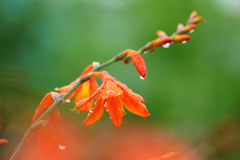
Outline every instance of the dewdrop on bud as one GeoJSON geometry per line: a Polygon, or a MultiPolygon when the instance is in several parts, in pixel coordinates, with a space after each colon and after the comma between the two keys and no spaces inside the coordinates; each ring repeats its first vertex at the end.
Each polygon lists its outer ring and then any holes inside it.
{"type": "Polygon", "coordinates": [[[170,47],[170,43],[167,43],[161,46],[164,48],[169,48],[170,47]]]}
{"type": "Polygon", "coordinates": [[[100,63],[98,62],[94,62],[92,64],[94,69],[95,68],[100,66],[100,63]]]}
{"type": "Polygon", "coordinates": [[[183,41],[180,43],[185,44],[187,43],[187,41],[183,41]]]}

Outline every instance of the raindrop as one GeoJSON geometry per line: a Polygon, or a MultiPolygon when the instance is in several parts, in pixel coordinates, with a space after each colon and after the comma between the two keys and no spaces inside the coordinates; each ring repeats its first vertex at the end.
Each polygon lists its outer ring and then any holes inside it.
{"type": "Polygon", "coordinates": [[[188,42],[186,41],[182,41],[182,44],[186,44],[188,42]]]}
{"type": "Polygon", "coordinates": [[[107,110],[106,108],[106,112],[109,112],[108,108],[107,110]]]}
{"type": "Polygon", "coordinates": [[[169,48],[170,47],[170,43],[167,43],[161,46],[164,48],[169,48]]]}
{"type": "Polygon", "coordinates": [[[89,111],[91,114],[93,110],[93,108],[90,108],[89,111]]]}
{"type": "Polygon", "coordinates": [[[70,100],[66,100],[67,103],[70,103],[70,100]]]}
{"type": "Polygon", "coordinates": [[[59,145],[59,149],[63,150],[66,149],[66,146],[59,145]]]}
{"type": "Polygon", "coordinates": [[[145,78],[141,76],[140,75],[140,79],[144,80],[146,77],[145,78]]]}
{"type": "Polygon", "coordinates": [[[196,30],[193,29],[188,32],[192,33],[196,30]]]}

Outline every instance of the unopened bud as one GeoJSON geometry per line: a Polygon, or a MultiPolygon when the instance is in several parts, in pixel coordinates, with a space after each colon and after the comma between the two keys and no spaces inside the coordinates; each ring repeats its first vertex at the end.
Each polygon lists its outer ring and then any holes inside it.
{"type": "Polygon", "coordinates": [[[168,36],[167,35],[164,31],[160,30],[159,29],[156,33],[159,38],[163,38],[168,36]]]}
{"type": "Polygon", "coordinates": [[[182,23],[179,23],[177,26],[177,31],[178,33],[182,31],[182,29],[183,31],[185,27],[184,26],[182,23]]]}
{"type": "Polygon", "coordinates": [[[175,35],[173,39],[173,42],[185,42],[191,39],[191,37],[187,35],[183,35],[179,34],[180,35],[175,35]]]}
{"type": "Polygon", "coordinates": [[[187,33],[196,28],[196,24],[190,24],[186,26],[177,32],[178,34],[182,34],[187,33]]]}
{"type": "Polygon", "coordinates": [[[203,20],[202,16],[198,16],[194,18],[193,17],[192,23],[196,24],[197,23],[203,20]]]}

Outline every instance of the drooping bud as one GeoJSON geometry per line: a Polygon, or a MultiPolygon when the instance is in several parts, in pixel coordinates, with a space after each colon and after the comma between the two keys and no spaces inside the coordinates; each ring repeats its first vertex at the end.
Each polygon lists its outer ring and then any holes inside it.
{"type": "Polygon", "coordinates": [[[187,35],[178,34],[180,35],[175,35],[173,39],[173,42],[185,42],[191,39],[191,37],[187,35]]]}
{"type": "Polygon", "coordinates": [[[137,70],[141,77],[145,78],[146,76],[146,66],[144,61],[142,57],[137,51],[133,50],[128,50],[128,54],[130,55],[133,62],[137,70]]]}

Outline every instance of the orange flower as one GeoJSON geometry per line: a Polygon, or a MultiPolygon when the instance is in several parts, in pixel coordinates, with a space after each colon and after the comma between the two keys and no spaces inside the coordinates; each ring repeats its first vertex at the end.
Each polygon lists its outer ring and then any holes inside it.
{"type": "MultiPolygon", "coordinates": [[[[96,80],[94,79],[96,78],[91,78],[90,80],[86,81],[79,86],[77,88],[65,101],[71,99],[76,93],[74,100],[75,104],[76,104],[82,100],[89,97],[91,93],[92,93],[97,89],[98,85],[96,80]]],[[[88,66],[87,66],[79,77],[74,81],[68,85],[60,88],[56,88],[54,89],[60,93],[67,93],[81,78],[91,71],[94,67],[94,65],[92,64],[88,66]]],[[[93,101],[92,101],[88,103],[88,110],[92,107],[93,103],[93,101]]]]}
{"type": "MultiPolygon", "coordinates": [[[[38,144],[41,150],[45,151],[50,149],[51,148],[61,148],[61,146],[63,142],[63,135],[61,125],[60,114],[59,116],[58,108],[56,108],[45,118],[45,122],[43,123],[38,124],[34,127],[32,127],[33,132],[32,133],[28,139],[27,142],[29,142],[36,133],[38,144]]],[[[38,106],[33,117],[32,124],[51,106],[54,103],[54,99],[51,97],[56,95],[56,93],[54,92],[50,92],[46,94],[38,106]]]]}
{"type": "Polygon", "coordinates": [[[86,119],[84,123],[85,127],[90,125],[96,121],[101,117],[103,113],[105,108],[109,114],[112,122],[115,126],[120,126],[122,123],[122,117],[125,113],[123,106],[129,111],[140,116],[145,117],[149,116],[149,112],[148,111],[143,103],[145,102],[143,98],[140,95],[133,93],[131,89],[130,89],[125,85],[118,81],[113,77],[108,74],[109,73],[105,71],[103,72],[97,72],[93,73],[94,75],[95,76],[100,77],[103,81],[101,85],[89,98],[77,104],[76,107],[80,110],[86,110],[87,105],[94,97],[98,97],[94,107],[92,111],[90,109],[89,111],[90,113],[86,119]]]}

